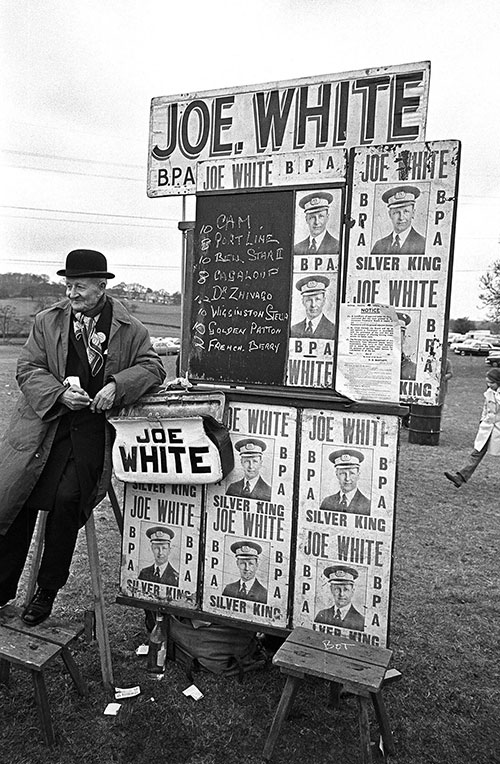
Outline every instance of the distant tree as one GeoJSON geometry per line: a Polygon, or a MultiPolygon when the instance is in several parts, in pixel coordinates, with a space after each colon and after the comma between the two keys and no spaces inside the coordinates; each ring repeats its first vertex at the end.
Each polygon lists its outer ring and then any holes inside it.
{"type": "Polygon", "coordinates": [[[36,274],[10,273],[0,274],[0,298],[27,297],[33,300],[40,295],[52,295],[55,299],[64,293],[64,287],[62,283],[57,283],[51,282],[48,276],[44,274],[40,275],[36,274]]]}
{"type": "Polygon", "coordinates": [[[500,320],[500,260],[496,260],[491,266],[485,274],[481,276],[479,282],[481,290],[479,298],[484,305],[488,310],[488,314],[490,319],[496,322],[500,320]]]}
{"type": "Polygon", "coordinates": [[[181,293],[177,291],[178,292],[174,292],[171,296],[171,303],[175,305],[180,305],[181,303],[181,293]]]}
{"type": "Polygon", "coordinates": [[[112,295],[118,296],[119,297],[127,294],[127,286],[125,282],[121,282],[117,284],[116,284],[111,287],[108,288],[108,292],[112,295]]]}
{"type": "Polygon", "coordinates": [[[14,324],[16,321],[16,308],[9,304],[5,304],[0,307],[0,331],[2,338],[6,338],[10,334],[14,324]]]}
{"type": "Polygon", "coordinates": [[[450,331],[462,334],[464,334],[476,328],[475,322],[470,320],[468,317],[461,317],[463,318],[452,319],[450,322],[450,331]]]}
{"type": "Polygon", "coordinates": [[[140,300],[144,300],[147,290],[147,288],[138,283],[135,283],[127,285],[127,296],[133,299],[140,300]]]}

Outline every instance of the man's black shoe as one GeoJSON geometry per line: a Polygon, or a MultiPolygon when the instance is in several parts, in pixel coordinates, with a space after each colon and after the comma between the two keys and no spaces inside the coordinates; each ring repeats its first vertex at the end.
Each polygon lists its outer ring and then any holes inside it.
{"type": "Polygon", "coordinates": [[[449,480],[458,488],[460,488],[465,481],[463,479],[460,474],[457,473],[453,474],[445,471],[444,473],[445,477],[449,480]]]}
{"type": "Polygon", "coordinates": [[[57,590],[53,590],[38,588],[31,601],[22,614],[22,619],[28,626],[35,626],[47,619],[51,613],[54,600],[57,594],[57,590]]]}

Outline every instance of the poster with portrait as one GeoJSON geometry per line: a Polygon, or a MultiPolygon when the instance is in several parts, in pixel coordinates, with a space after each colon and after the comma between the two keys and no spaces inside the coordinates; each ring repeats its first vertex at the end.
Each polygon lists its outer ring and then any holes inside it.
{"type": "Polygon", "coordinates": [[[365,413],[351,413],[305,409],[302,416],[301,435],[297,549],[295,565],[294,626],[302,626],[330,634],[346,636],[376,646],[385,646],[387,641],[394,518],[398,420],[395,416],[365,413]]]}
{"type": "Polygon", "coordinates": [[[353,172],[351,219],[345,285],[345,302],[358,305],[379,304],[393,307],[397,313],[401,334],[400,402],[436,405],[439,400],[447,312],[450,299],[451,277],[460,153],[458,140],[357,148],[350,153],[353,172]]]}
{"type": "Polygon", "coordinates": [[[186,608],[195,608],[198,583],[199,545],[202,492],[202,485],[176,485],[145,483],[125,483],[124,488],[124,523],[121,564],[120,591],[124,596],[186,608]]]}
{"type": "Polygon", "coordinates": [[[226,417],[235,455],[235,468],[222,482],[206,487],[206,540],[204,574],[203,611],[258,623],[286,628],[289,578],[296,426],[296,409],[245,401],[229,403],[226,417]]]}
{"type": "Polygon", "coordinates": [[[334,355],[337,332],[336,328],[339,279],[340,238],[342,207],[342,190],[338,188],[326,188],[309,191],[297,191],[295,197],[295,211],[290,333],[287,368],[287,384],[294,386],[323,387],[329,388],[333,386],[334,355]]]}

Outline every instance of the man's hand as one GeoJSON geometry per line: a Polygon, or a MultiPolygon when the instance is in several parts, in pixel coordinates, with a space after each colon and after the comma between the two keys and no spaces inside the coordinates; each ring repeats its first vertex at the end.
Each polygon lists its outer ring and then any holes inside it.
{"type": "Polygon", "coordinates": [[[66,389],[60,397],[60,401],[69,409],[74,411],[90,406],[91,400],[87,392],[80,387],[75,385],[73,385],[66,389]]]}
{"type": "Polygon", "coordinates": [[[104,386],[95,396],[90,406],[90,410],[95,413],[101,413],[106,410],[109,410],[113,405],[116,393],[116,383],[112,381],[104,386]]]}

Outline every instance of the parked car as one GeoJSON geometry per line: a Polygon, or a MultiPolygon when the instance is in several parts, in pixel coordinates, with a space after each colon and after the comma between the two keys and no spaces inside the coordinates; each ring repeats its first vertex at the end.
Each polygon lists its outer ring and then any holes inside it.
{"type": "Polygon", "coordinates": [[[470,343],[460,343],[454,350],[454,352],[462,356],[469,355],[483,355],[487,356],[489,352],[497,347],[490,342],[478,341],[473,341],[470,343]]]}
{"type": "Polygon", "coordinates": [[[448,335],[447,343],[449,347],[450,346],[454,343],[463,342],[466,338],[467,337],[463,334],[451,332],[448,335]]]}
{"type": "Polygon", "coordinates": [[[490,351],[485,359],[485,363],[491,366],[500,366],[500,348],[490,351]]]}
{"type": "Polygon", "coordinates": [[[154,350],[160,355],[174,355],[180,353],[180,339],[171,337],[164,337],[162,338],[156,338],[152,343],[154,350]]]}
{"type": "Polygon", "coordinates": [[[456,342],[452,342],[450,345],[450,349],[454,351],[455,352],[463,346],[465,345],[469,345],[472,343],[477,342],[477,340],[469,339],[465,339],[467,340],[461,340],[456,342]]]}

